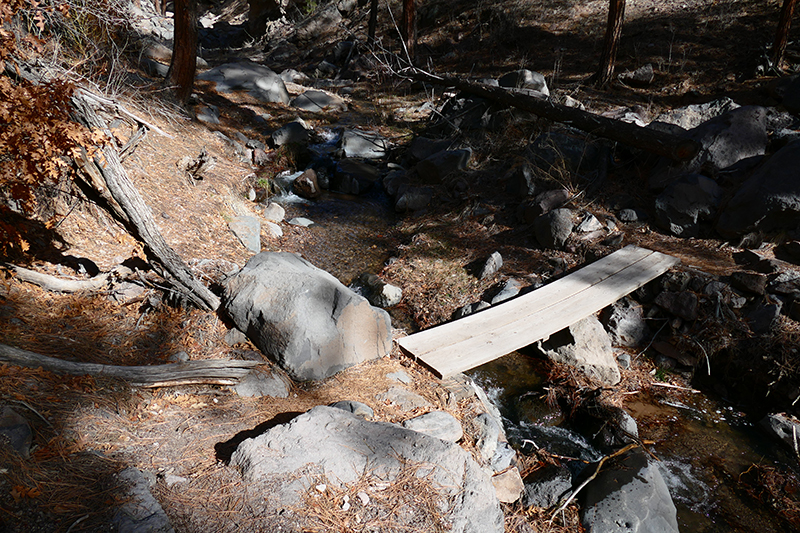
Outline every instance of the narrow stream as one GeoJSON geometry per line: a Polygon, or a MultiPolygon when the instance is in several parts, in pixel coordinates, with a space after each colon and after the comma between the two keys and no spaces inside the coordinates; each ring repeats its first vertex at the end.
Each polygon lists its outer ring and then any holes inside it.
{"type": "MultiPolygon", "coordinates": [[[[680,531],[693,533],[752,532],[766,533],[792,531],[786,523],[746,493],[739,483],[739,476],[754,464],[796,467],[797,461],[782,444],[769,439],[740,411],[720,399],[704,394],[677,393],[666,389],[662,393],[632,395],[625,408],[636,419],[641,439],[656,441],[651,450],[661,459],[660,468],[677,508],[680,531]]],[[[396,246],[391,232],[396,217],[379,185],[367,195],[355,197],[330,193],[313,202],[277,198],[287,209],[287,219],[301,215],[314,221],[304,241],[303,255],[314,264],[328,271],[347,285],[363,271],[379,272],[396,246]]],[[[589,462],[598,460],[603,456],[577,433],[566,428],[563,415],[544,401],[546,381],[544,362],[522,350],[498,359],[468,373],[482,387],[504,416],[510,442],[523,452],[531,453],[533,446],[545,448],[551,453],[582,459],[568,464],[574,475],[589,462]]]]}
{"type": "MultiPolygon", "coordinates": [[[[746,493],[739,483],[739,476],[754,464],[777,466],[796,465],[797,461],[781,443],[771,440],[749,421],[745,414],[723,401],[703,393],[677,393],[666,388],[664,393],[632,395],[625,407],[637,421],[641,439],[656,441],[651,449],[661,461],[659,465],[678,511],[680,531],[693,533],[752,532],[766,533],[792,531],[791,527],[746,493]]],[[[514,353],[470,371],[471,377],[482,386],[504,416],[510,441],[524,451],[530,452],[531,441],[553,453],[589,460],[597,460],[601,454],[591,448],[581,436],[564,428],[562,415],[557,410],[546,405],[542,362],[533,357],[519,353],[514,353]],[[565,437],[572,439],[571,447],[563,442],[565,437]]]]}

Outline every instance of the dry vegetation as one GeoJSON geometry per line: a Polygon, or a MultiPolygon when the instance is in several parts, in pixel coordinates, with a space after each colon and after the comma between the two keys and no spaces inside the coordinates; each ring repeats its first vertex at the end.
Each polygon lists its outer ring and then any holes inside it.
{"type": "MultiPolygon", "coordinates": [[[[436,406],[468,421],[473,403],[450,404],[431,375],[395,351],[392,357],[351,369],[321,383],[297,386],[288,399],[242,399],[224,388],[203,386],[142,391],[114,382],[0,365],[0,399],[25,415],[35,430],[32,458],[19,459],[1,447],[0,528],[9,531],[103,531],[121,497],[113,474],[130,465],[156,473],[163,479],[153,489],[179,531],[205,531],[212,522],[218,531],[266,531],[279,524],[311,531],[399,531],[398,513],[412,512],[420,531],[445,530],[437,488],[415,475],[413,465],[389,487],[376,487],[368,477],[350,486],[310,490],[304,507],[294,510],[295,523],[268,507],[264,494],[247,489],[238,474],[221,465],[238,437],[286,420],[287,415],[342,399],[360,400],[375,409],[377,419],[398,422],[418,414],[376,401],[375,396],[390,386],[385,374],[402,368],[414,378],[413,388],[436,406]],[[357,510],[361,491],[368,494],[373,505],[358,514],[341,510],[345,495],[357,510]],[[169,474],[189,480],[169,487],[163,480],[169,474]]],[[[764,104],[770,80],[749,78],[763,45],[769,42],[780,1],[630,0],[617,70],[632,69],[649,62],[658,70],[654,89],[644,90],[617,85],[605,93],[578,84],[593,72],[605,21],[605,0],[466,2],[431,0],[420,5],[421,61],[441,71],[490,77],[521,66],[544,72],[558,99],[570,94],[599,110],[636,105],[648,115],[723,93],[744,103],[757,97],[764,104]]],[[[129,173],[151,208],[167,241],[208,283],[217,282],[232,262],[241,265],[248,255],[229,235],[227,220],[251,209],[243,196],[256,180],[292,166],[292,154],[277,153],[268,167],[257,170],[238,161],[230,146],[170,102],[155,81],[131,86],[124,80],[144,79],[107,30],[115,15],[84,9],[57,41],[45,39],[40,45],[55,65],[67,65],[74,82],[96,83],[121,96],[131,108],[170,134],[167,138],[152,131],[125,163],[129,173]],[[189,179],[174,164],[185,155],[194,156],[205,147],[219,162],[200,182],[189,179]]],[[[478,280],[470,273],[476,262],[498,249],[505,260],[504,273],[535,283],[609,251],[602,246],[549,255],[534,247],[516,223],[506,196],[483,202],[487,190],[498,189],[495,168],[539,131],[539,126],[522,124],[479,141],[465,191],[421,216],[402,220],[369,242],[360,234],[348,241],[348,249],[330,254],[330,241],[339,238],[335,229],[315,234],[285,225],[282,239],[263,238],[267,250],[299,252],[348,282],[358,272],[344,264],[346,255],[375,253],[398,258],[380,274],[404,289],[405,300],[395,312],[413,328],[435,325],[491,288],[498,279],[478,280]]],[[[106,295],[55,295],[5,278],[0,289],[0,343],[77,361],[129,365],[162,363],[182,349],[193,359],[257,356],[250,346],[229,347],[221,341],[228,327],[214,314],[168,307],[159,300],[161,282],[149,272],[149,291],[120,305],[106,295]]],[[[44,219],[31,227],[39,238],[30,242],[34,267],[58,275],[69,274],[60,264],[66,256],[90,258],[102,271],[145,253],[123,228],[66,179],[45,190],[38,200],[44,219]]],[[[337,115],[302,114],[312,126],[370,124],[400,144],[423,129],[425,118],[393,109],[438,99],[438,94],[417,93],[406,83],[377,74],[354,85],[349,112],[337,115]]],[[[264,105],[241,96],[222,97],[203,84],[197,86],[201,101],[219,106],[228,119],[214,129],[230,135],[242,129],[249,137],[264,140],[264,132],[295,118],[298,113],[278,105],[264,105]],[[266,113],[271,117],[257,128],[251,120],[266,113]]],[[[626,232],[626,240],[679,256],[684,264],[712,274],[725,274],[733,264],[730,248],[712,240],[681,241],[638,226],[626,232]]],[[[580,530],[575,505],[551,521],[550,511],[507,506],[507,531],[559,533],[580,530]]],[[[758,498],[796,520],[797,506],[790,481],[766,467],[749,473],[745,485],[758,498]]],[[[621,169],[599,194],[580,197],[579,205],[603,214],[614,194],[640,190],[638,169],[621,169]]],[[[652,363],[635,353],[636,370],[625,371],[622,386],[605,394],[606,401],[621,404],[628,392],[648,390],[652,363]]],[[[796,375],[797,325],[785,322],[782,337],[774,339],[776,369],[782,375],[796,375]]],[[[552,390],[565,397],[593,386],[563,369],[554,369],[552,390]]],[[[275,69],[308,67],[325,55],[325,44],[270,66],[275,69]]],[[[382,12],[383,45],[396,44],[386,12],[382,12]]],[[[525,458],[529,471],[556,459],[543,455],[525,458]]],[[[133,133],[133,126],[122,122],[115,131],[121,144],[133,133]]],[[[719,324],[709,322],[706,329],[719,332],[719,324]]],[[[578,192],[583,184],[565,182],[578,192]]]]}

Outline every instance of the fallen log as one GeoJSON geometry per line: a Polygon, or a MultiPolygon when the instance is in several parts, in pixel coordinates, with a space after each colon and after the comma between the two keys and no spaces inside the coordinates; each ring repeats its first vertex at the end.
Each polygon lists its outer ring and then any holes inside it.
{"type": "MultiPolygon", "coordinates": [[[[91,177],[88,181],[104,198],[109,197],[110,208],[118,214],[128,226],[133,235],[146,245],[147,250],[157,261],[163,269],[159,273],[201,308],[208,310],[216,310],[220,304],[219,298],[195,278],[178,254],[168,245],[157,226],[149,208],[121,165],[120,157],[116,148],[110,143],[102,147],[100,151],[102,157],[87,158],[79,163],[91,177]],[[100,181],[106,184],[106,188],[101,187],[100,181]]],[[[75,93],[72,100],[76,116],[88,127],[108,132],[108,126],[98,115],[93,108],[99,101],[86,96],[86,90],[75,93]]]]}
{"type": "Polygon", "coordinates": [[[94,377],[109,377],[121,379],[133,385],[148,388],[196,384],[235,385],[255,367],[263,364],[256,361],[234,360],[205,360],[149,366],[122,366],[71,362],[0,344],[0,361],[28,368],[40,368],[53,372],[74,375],[90,375],[94,377]]]}
{"type": "Polygon", "coordinates": [[[116,277],[123,279],[133,275],[133,271],[127,267],[119,266],[108,272],[83,280],[65,279],[31,270],[15,265],[7,263],[0,263],[1,267],[12,273],[19,280],[39,286],[49,291],[66,293],[89,292],[101,290],[106,288],[110,279],[116,277]]]}
{"type": "Polygon", "coordinates": [[[544,96],[534,96],[510,91],[506,89],[453,78],[435,76],[429,73],[416,70],[400,74],[419,81],[451,87],[461,91],[533,113],[544,118],[571,126],[593,135],[611,140],[677,161],[691,160],[700,151],[700,144],[688,138],[646,128],[559,104],[544,96]]]}

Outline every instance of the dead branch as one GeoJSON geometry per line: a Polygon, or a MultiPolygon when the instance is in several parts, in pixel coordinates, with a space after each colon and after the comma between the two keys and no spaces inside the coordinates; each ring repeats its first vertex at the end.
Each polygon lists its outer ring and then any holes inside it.
{"type": "MultiPolygon", "coordinates": [[[[114,146],[108,144],[100,150],[102,157],[95,156],[93,161],[86,160],[78,163],[86,170],[90,169],[90,183],[97,189],[98,181],[102,181],[106,186],[96,190],[106,199],[110,196],[113,202],[109,201],[111,207],[127,224],[132,234],[145,244],[148,251],[163,268],[163,275],[197,305],[205,310],[216,310],[220,304],[219,298],[195,278],[181,258],[166,242],[157,226],[150,210],[122,167],[118,151],[114,146]],[[113,205],[118,204],[120,213],[113,205]]],[[[108,126],[97,114],[94,109],[95,99],[85,91],[78,91],[72,99],[76,115],[89,127],[104,131],[112,139],[108,126]]]]}
{"type": "Polygon", "coordinates": [[[128,140],[120,150],[120,158],[122,162],[133,153],[140,143],[147,135],[147,127],[140,124],[136,131],[128,140]]]}
{"type": "Polygon", "coordinates": [[[170,364],[146,366],[122,366],[71,362],[0,344],[0,361],[28,368],[42,368],[52,372],[76,375],[90,375],[96,377],[108,377],[122,379],[133,385],[149,388],[195,384],[235,385],[255,367],[263,364],[255,361],[235,360],[204,360],[170,364]]]}
{"type": "Polygon", "coordinates": [[[547,119],[566,124],[596,136],[605,138],[658,155],[681,161],[692,159],[699,151],[700,145],[689,138],[657,131],[556,103],[543,95],[539,97],[510,91],[500,87],[493,87],[482,84],[449,77],[440,77],[418,69],[410,69],[395,74],[419,81],[446,86],[503,104],[525,110],[547,119]]]}
{"type": "Polygon", "coordinates": [[[96,94],[81,88],[79,88],[76,93],[87,100],[93,102],[95,106],[109,108],[120,114],[126,115],[137,123],[146,127],[172,140],[172,136],[156,126],[131,112],[119,103],[114,100],[96,94]]]}
{"type": "Polygon", "coordinates": [[[121,266],[116,267],[110,271],[85,280],[66,279],[42,273],[22,267],[7,263],[0,263],[0,266],[13,274],[21,281],[33,284],[53,292],[69,293],[98,291],[106,288],[110,280],[116,278],[123,279],[133,275],[133,271],[127,267],[121,266]]]}
{"type": "Polygon", "coordinates": [[[566,500],[551,516],[550,522],[552,522],[556,515],[567,508],[571,502],[583,488],[589,484],[599,473],[603,465],[607,460],[625,453],[630,450],[639,446],[639,443],[631,443],[623,448],[603,457],[598,463],[595,472],[573,491],[566,500]]]}

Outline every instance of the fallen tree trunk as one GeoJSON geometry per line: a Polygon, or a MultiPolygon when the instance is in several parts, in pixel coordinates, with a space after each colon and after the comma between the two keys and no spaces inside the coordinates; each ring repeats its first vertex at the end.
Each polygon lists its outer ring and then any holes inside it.
{"type": "Polygon", "coordinates": [[[117,277],[123,279],[132,275],[133,271],[123,266],[117,267],[108,272],[93,277],[89,279],[81,280],[66,279],[38,272],[8,263],[0,263],[0,267],[4,268],[15,275],[16,278],[22,281],[36,285],[49,291],[67,293],[85,292],[102,290],[106,288],[110,279],[117,277]]]}
{"type": "Polygon", "coordinates": [[[488,86],[483,84],[452,78],[435,76],[418,70],[411,73],[402,74],[419,81],[452,87],[461,91],[492,100],[533,113],[544,118],[571,126],[596,136],[605,138],[658,155],[678,161],[691,160],[699,151],[700,145],[691,139],[650,129],[558,104],[543,95],[539,97],[526,94],[512,92],[504,88],[488,86]]]}
{"type": "Polygon", "coordinates": [[[121,366],[71,362],[0,344],[0,361],[28,368],[42,368],[49,371],[73,375],[90,375],[96,377],[110,377],[124,380],[133,385],[149,388],[195,384],[235,385],[255,367],[263,364],[255,361],[235,360],[207,360],[148,366],[121,366]]]}
{"type": "MultiPolygon", "coordinates": [[[[163,268],[162,275],[201,308],[208,310],[216,310],[220,304],[219,298],[193,276],[186,265],[174,250],[166,243],[157,226],[150,210],[122,167],[118,151],[111,143],[101,148],[102,158],[86,159],[79,162],[85,172],[91,176],[90,183],[105,198],[109,200],[110,208],[118,214],[128,226],[132,234],[145,244],[147,250],[163,268]],[[107,188],[103,188],[99,181],[104,182],[107,188]]],[[[89,127],[107,132],[107,126],[94,110],[93,105],[98,105],[98,100],[89,97],[82,91],[78,91],[72,99],[77,117],[89,127]]]]}

